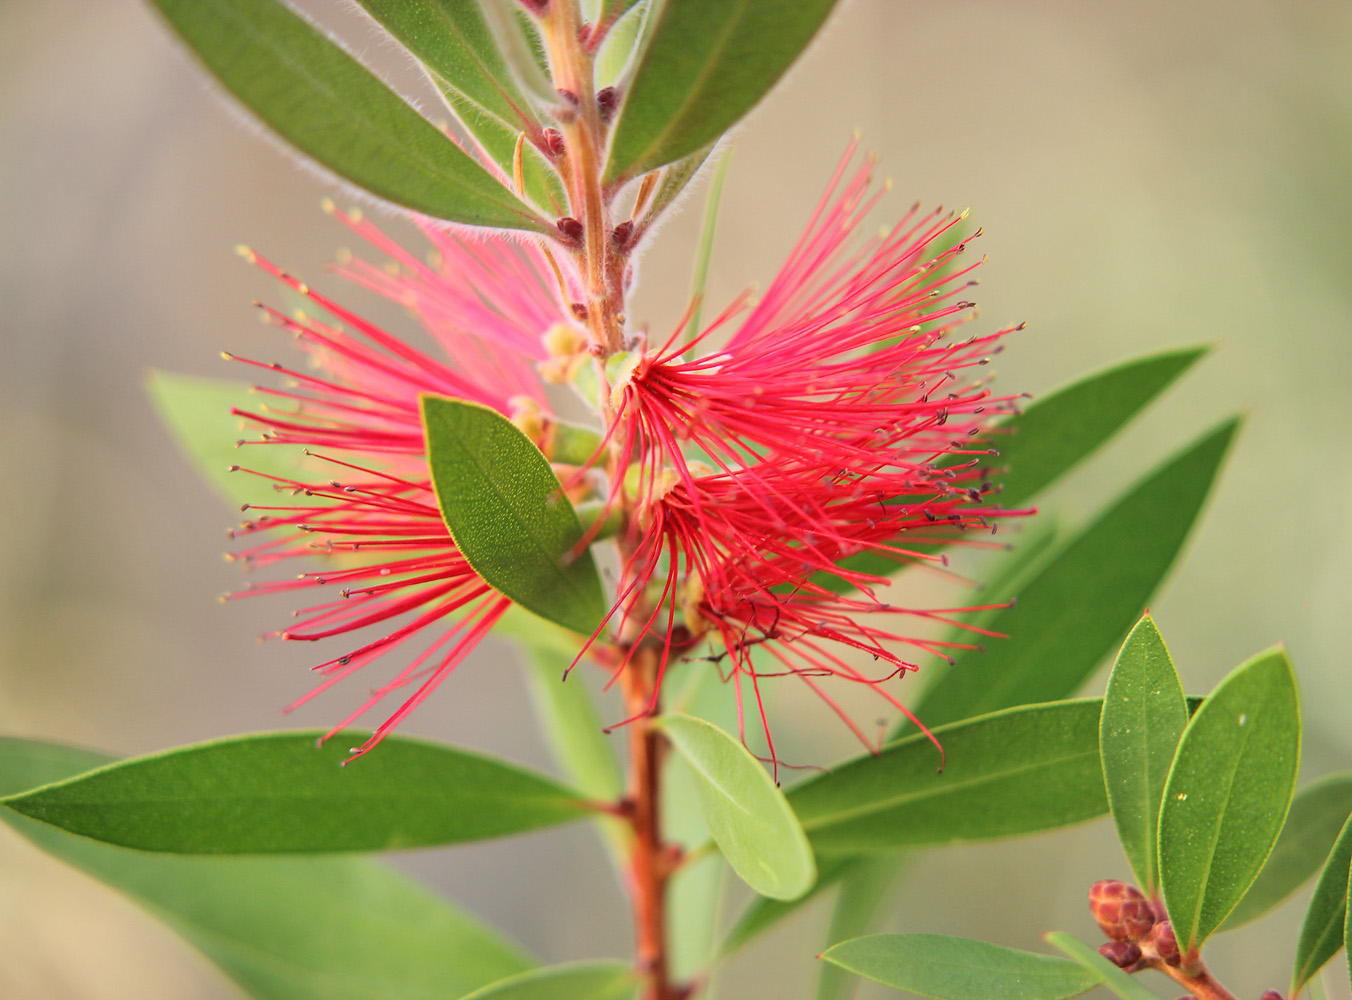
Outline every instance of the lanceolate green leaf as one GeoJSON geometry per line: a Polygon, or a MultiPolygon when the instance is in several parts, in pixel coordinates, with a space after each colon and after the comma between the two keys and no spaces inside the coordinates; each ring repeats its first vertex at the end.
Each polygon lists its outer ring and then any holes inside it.
{"type": "Polygon", "coordinates": [[[983,625],[1010,638],[985,640],[983,653],[960,655],[957,666],[936,671],[939,678],[924,694],[913,710],[930,726],[1015,704],[1046,701],[1070,696],[1129,630],[1177,557],[1204,503],[1239,424],[1235,418],[1212,430],[1137,483],[1087,527],[1068,541],[1018,588],[1018,604],[983,621],[983,625]]]}
{"type": "Polygon", "coordinates": [[[1095,974],[1105,987],[1114,993],[1122,1000],[1158,1000],[1157,996],[1143,986],[1128,973],[1110,962],[1090,946],[1063,932],[1049,932],[1043,935],[1044,940],[1056,947],[1087,971],[1095,974]]]}
{"type": "Polygon", "coordinates": [[[616,962],[580,962],[539,969],[510,977],[465,996],[462,1000],[628,1000],[637,993],[638,983],[632,969],[627,965],[616,962]]]}
{"type": "Polygon", "coordinates": [[[677,714],[661,717],[660,727],[695,774],[701,810],[714,839],[734,870],[755,892],[774,898],[791,899],[805,894],[817,877],[812,852],[792,810],[761,764],[735,739],[711,723],[689,716],[677,714]]]}
{"type": "Polygon", "coordinates": [[[491,585],[535,614],[588,636],[599,626],[605,613],[605,598],[591,551],[572,551],[583,535],[578,518],[556,475],[539,449],[507,419],[489,408],[467,402],[423,396],[422,408],[432,479],[444,519],[459,548],[476,571],[491,585]]]}
{"type": "Polygon", "coordinates": [[[795,786],[788,797],[815,849],[832,852],[852,852],[992,839],[1058,828],[1097,817],[1108,811],[1096,735],[1101,702],[1086,700],[1023,707],[940,728],[933,733],[944,747],[944,772],[938,772],[939,752],[922,733],[893,743],[876,756],[861,757],[795,786]]]}
{"type": "Polygon", "coordinates": [[[1066,959],[1021,951],[970,939],[927,934],[879,934],[842,942],[824,951],[822,958],[854,973],[901,990],[940,1000],[1062,1000],[1085,992],[1100,984],[1099,976],[1066,959]]]}
{"type": "MultiPolygon", "coordinates": [[[[859,858],[853,870],[842,881],[833,908],[826,941],[840,942],[867,934],[881,915],[887,898],[894,887],[901,869],[898,858],[891,855],[859,858]]],[[[854,995],[857,982],[838,965],[827,962],[820,966],[815,1000],[845,1000],[854,995]]]]}
{"type": "Polygon", "coordinates": [[[300,731],[233,737],[119,762],[72,779],[0,800],[17,813],[93,839],[142,850],[192,854],[310,853],[387,850],[485,839],[580,819],[587,814],[579,796],[550,780],[504,762],[451,747],[392,736],[351,767],[341,767],[349,746],[366,734],[340,733],[322,748],[315,748],[318,732],[300,731]]]}
{"type": "Polygon", "coordinates": [[[1294,963],[1290,996],[1295,997],[1301,989],[1343,945],[1349,894],[1349,872],[1352,867],[1352,818],[1342,829],[1324,865],[1303,924],[1294,963]]]}
{"type": "Polygon", "coordinates": [[[252,412],[260,403],[247,382],[184,375],[155,370],[146,379],[146,390],[157,412],[180,447],[214,489],[233,505],[274,502],[276,497],[271,481],[246,470],[287,479],[306,481],[319,475],[314,469],[307,470],[302,448],[280,444],[248,443],[237,447],[238,441],[257,441],[258,436],[242,429],[241,418],[231,414],[232,407],[252,412]]]}
{"type": "Polygon", "coordinates": [[[1271,850],[1286,817],[1298,769],[1301,725],[1294,676],[1284,652],[1279,649],[1262,653],[1238,667],[1206,698],[1184,732],[1166,786],[1159,824],[1159,862],[1164,901],[1179,942],[1184,950],[1199,947],[1217,928],[1252,884],[1271,850]]]}
{"type": "Polygon", "coordinates": [[[1347,817],[1352,814],[1352,772],[1329,776],[1299,789],[1294,796],[1287,820],[1273,850],[1256,881],[1221,926],[1220,931],[1232,930],[1261,916],[1282,902],[1317,872],[1334,844],[1347,817]]]}
{"type": "Polygon", "coordinates": [[[277,0],[152,0],[160,13],[225,88],[285,140],[332,172],[393,203],[433,217],[472,225],[546,231],[550,228],[460,148],[345,51],[277,0]]]}
{"type": "Polygon", "coordinates": [[[1129,634],[1110,676],[1100,722],[1100,748],[1111,809],[1120,840],[1139,883],[1149,896],[1156,894],[1158,886],[1157,832],[1161,800],[1177,745],[1189,718],[1186,700],[1169,652],[1148,613],[1129,634]]]}
{"type": "Polygon", "coordinates": [[[621,181],[674,161],[712,143],[749,111],[771,88],[806,47],[833,8],[837,0],[797,0],[791,5],[778,0],[682,0],[663,4],[649,31],[649,38],[633,76],[615,128],[606,173],[608,182],[621,181]]]}
{"type": "MultiPolygon", "coordinates": [[[[516,946],[384,864],[364,858],[283,858],[185,857],[132,851],[76,836],[0,808],[0,818],[39,848],[121,892],[166,923],[257,1000],[456,1000],[474,989],[528,969],[532,963],[516,946]]],[[[110,763],[106,756],[59,745],[0,738],[0,794],[14,794],[110,763]]]]}
{"type": "MultiPolygon", "coordinates": [[[[991,444],[999,453],[984,464],[998,472],[996,480],[1002,486],[996,500],[1009,509],[1021,508],[1109,440],[1207,350],[1197,346],[1131,359],[1103,372],[1078,380],[1032,402],[1022,413],[1003,422],[991,436],[991,444]]],[[[895,572],[898,562],[879,553],[860,553],[845,564],[858,570],[884,575],[895,572]]]]}

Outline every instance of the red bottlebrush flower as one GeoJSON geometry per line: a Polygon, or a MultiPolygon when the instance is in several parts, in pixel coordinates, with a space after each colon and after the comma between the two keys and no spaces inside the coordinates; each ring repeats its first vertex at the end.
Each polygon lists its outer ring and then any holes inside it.
{"type": "Polygon", "coordinates": [[[567,283],[536,247],[491,241],[471,242],[433,228],[426,231],[439,256],[438,267],[421,262],[355,214],[343,217],[351,229],[390,256],[398,270],[387,272],[355,259],[340,266],[341,274],[404,305],[416,315],[444,357],[417,349],[345,309],[247,249],[244,255],[337,320],[341,327],[302,315],[292,319],[265,307],[265,316],[291,333],[312,364],[307,370],[235,359],[285,375],[285,386],[258,388],[269,402],[254,411],[234,411],[263,432],[263,443],[296,445],[332,468],[332,479],[305,481],[273,478],[276,490],[295,499],[249,508],[252,516],[232,536],[263,539],[233,557],[257,567],[324,554],[324,566],[304,569],[295,579],[253,585],[235,596],[322,589],[325,599],[297,613],[297,623],[272,635],[289,640],[320,640],[393,623],[395,628],[313,668],[325,679],[293,708],[385,655],[425,637],[433,626],[443,630],[328,734],[339,731],[387,696],[414,684],[416,689],[354,754],[370,750],[457,667],[512,603],[475,574],[445,527],[430,481],[418,396],[430,393],[473,400],[515,418],[537,433],[550,419],[534,362],[547,356],[542,340],[558,324],[570,322],[557,285],[567,283]]]}
{"type": "MultiPolygon", "coordinates": [[[[1012,410],[1012,398],[994,398],[980,381],[965,381],[960,373],[984,363],[1004,332],[953,342],[952,333],[974,308],[960,297],[972,268],[956,266],[966,241],[935,251],[932,245],[965,215],[910,214],[894,228],[860,244],[851,239],[878,196],[871,191],[871,161],[846,178],[851,148],[805,233],[762,298],[721,345],[696,358],[746,305],[740,300],[697,336],[633,354],[618,367],[612,393],[623,450],[635,458],[632,489],[639,516],[617,606],[627,608],[624,626],[641,635],[682,608],[691,634],[711,633],[729,661],[740,708],[743,682],[748,680],[760,708],[758,681],[773,674],[793,674],[822,696],[867,746],[872,744],[817,682],[827,676],[864,684],[905,713],[886,682],[918,666],[888,647],[898,642],[944,656],[938,643],[910,639],[867,623],[870,611],[949,621],[950,611],[922,611],[885,605],[872,590],[886,578],[838,564],[860,552],[884,553],[899,559],[943,560],[913,548],[916,543],[942,541],[1011,513],[993,505],[974,456],[990,453],[977,439],[991,415],[1012,410]],[[850,649],[869,654],[884,666],[870,675],[843,659],[850,649]],[[627,606],[660,578],[638,616],[627,606]],[[750,653],[764,646],[772,665],[753,665],[750,653]],[[829,576],[860,592],[837,594],[829,576]]],[[[774,758],[768,723],[760,719],[774,758]]]]}

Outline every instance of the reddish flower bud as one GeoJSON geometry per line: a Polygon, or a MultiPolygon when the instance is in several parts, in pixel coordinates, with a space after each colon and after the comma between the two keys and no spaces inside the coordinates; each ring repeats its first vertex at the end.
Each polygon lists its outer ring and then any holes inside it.
{"type": "Polygon", "coordinates": [[[1109,942],[1099,947],[1099,953],[1121,969],[1129,970],[1135,967],[1142,957],[1140,946],[1133,942],[1119,940],[1109,942]]]}
{"type": "Polygon", "coordinates": [[[1282,995],[1277,990],[1267,990],[1261,995],[1260,1000],[1283,1000],[1282,995]]]}
{"type": "Polygon", "coordinates": [[[552,158],[557,158],[563,155],[565,148],[565,141],[563,135],[558,129],[545,128],[541,137],[545,152],[552,158]]]}
{"type": "Polygon", "coordinates": [[[580,321],[586,322],[588,316],[588,310],[586,305],[581,302],[574,302],[570,304],[570,309],[574,317],[580,321]]]}
{"type": "Polygon", "coordinates": [[[612,231],[611,236],[612,242],[616,249],[622,251],[626,250],[633,235],[634,229],[633,221],[625,221],[616,225],[612,231]]]}
{"type": "Polygon", "coordinates": [[[614,87],[606,87],[596,93],[596,100],[600,118],[602,122],[609,122],[615,110],[618,100],[618,96],[614,87]]]}
{"type": "Polygon", "coordinates": [[[1095,883],[1091,888],[1089,896],[1091,912],[1106,936],[1117,941],[1138,941],[1147,937],[1155,923],[1155,915],[1151,904],[1136,887],[1117,880],[1106,880],[1095,883]]]}
{"type": "Polygon", "coordinates": [[[565,216],[556,221],[556,227],[565,241],[575,245],[581,245],[584,235],[584,228],[581,222],[574,218],[565,216]]]}
{"type": "Polygon", "coordinates": [[[549,0],[519,0],[522,6],[531,12],[538,15],[543,15],[547,9],[549,4],[549,0]]]}
{"type": "Polygon", "coordinates": [[[1153,929],[1152,940],[1156,951],[1160,959],[1170,966],[1178,966],[1181,961],[1181,954],[1171,922],[1166,920],[1158,922],[1153,929]]]}

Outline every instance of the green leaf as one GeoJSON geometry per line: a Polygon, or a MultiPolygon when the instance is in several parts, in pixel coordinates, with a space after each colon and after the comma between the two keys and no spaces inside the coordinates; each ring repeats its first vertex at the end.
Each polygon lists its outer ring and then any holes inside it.
{"type": "Polygon", "coordinates": [[[150,851],[192,854],[310,853],[386,850],[470,841],[516,833],[582,818],[587,811],[577,795],[550,780],[498,760],[446,746],[392,736],[353,767],[341,767],[351,740],[364,738],[346,730],[322,747],[315,747],[318,730],[235,736],[120,762],[0,801],[17,813],[99,841],[150,851]]]}
{"type": "Polygon", "coordinates": [[[248,382],[200,377],[152,370],[146,378],[146,390],[156,411],[180,448],[215,490],[233,505],[270,502],[276,498],[270,481],[242,469],[287,479],[306,481],[316,478],[300,448],[279,444],[237,444],[244,436],[240,417],[231,414],[231,409],[256,410],[259,401],[248,382]]]}
{"type": "Polygon", "coordinates": [[[641,0],[629,0],[621,5],[610,5],[614,7],[623,6],[623,10],[608,14],[613,20],[613,26],[608,30],[596,55],[594,68],[596,88],[619,85],[626,70],[630,65],[640,41],[640,36],[645,24],[650,6],[641,0]]]}
{"type": "Polygon", "coordinates": [[[466,996],[461,1000],[628,1000],[637,993],[638,983],[631,968],[619,962],[579,962],[543,968],[516,975],[485,987],[466,996]]]}
{"type": "Polygon", "coordinates": [[[1184,731],[1167,783],[1159,822],[1159,862],[1163,897],[1181,948],[1186,952],[1198,948],[1221,923],[1252,884],[1270,852],[1287,815],[1299,762],[1301,725],[1294,675],[1283,650],[1263,652],[1232,671],[1204,701],[1184,731]]]}
{"type": "Polygon", "coordinates": [[[1162,797],[1177,745],[1189,719],[1187,703],[1171,656],[1151,617],[1147,613],[1129,635],[1117,659],[1108,683],[1100,724],[1100,749],[1111,810],[1122,846],[1140,885],[1150,897],[1158,893],[1157,830],[1162,797]]]}
{"type": "Polygon", "coordinates": [[[1258,918],[1282,902],[1317,872],[1334,844],[1347,817],[1352,814],[1352,772],[1329,776],[1299,789],[1294,796],[1289,814],[1271,854],[1254,884],[1220,927],[1219,931],[1229,931],[1258,918]]]}
{"type": "Polygon", "coordinates": [[[1101,701],[1085,700],[1020,707],[937,729],[933,732],[944,748],[945,768],[938,772],[939,752],[921,733],[886,746],[878,755],[858,758],[794,786],[788,797],[816,851],[853,852],[992,839],[1054,829],[1095,818],[1108,810],[1096,734],[1101,701]]]}
{"type": "Polygon", "coordinates": [[[1044,940],[1056,947],[1087,971],[1093,973],[1105,987],[1114,993],[1122,1000],[1159,1000],[1156,995],[1139,984],[1130,974],[1113,964],[1088,945],[1063,932],[1048,932],[1043,935],[1044,940]]]}
{"type": "Polygon", "coordinates": [[[727,152],[718,160],[707,194],[692,279],[691,298],[693,306],[687,328],[687,336],[694,338],[701,329],[701,315],[723,187],[731,155],[727,152]]]}
{"type": "Polygon", "coordinates": [[[429,216],[467,224],[548,232],[550,227],[503,187],[479,164],[357,61],[303,18],[276,0],[151,0],[167,22],[225,88],[286,141],[324,167],[384,199],[429,216]]]}
{"type": "Polygon", "coordinates": [[[1315,888],[1302,928],[1294,962],[1292,983],[1288,996],[1295,997],[1299,991],[1344,945],[1349,893],[1349,873],[1352,868],[1352,819],[1349,819],[1342,829],[1327,859],[1315,888]]]}
{"type": "Polygon", "coordinates": [[[1069,383],[1038,400],[1001,426],[1001,435],[996,438],[999,456],[995,464],[1007,470],[1000,476],[1001,490],[997,496],[1005,507],[1023,505],[1093,453],[1209,350],[1208,346],[1192,346],[1139,357],[1069,383]]]}
{"type": "Polygon", "coordinates": [[[696,774],[701,811],[714,839],[736,873],[758,894],[780,899],[793,899],[809,891],[816,876],[813,854],[792,810],[761,764],[738,741],[711,723],[684,714],[663,715],[657,724],[696,774]]]}
{"type": "Polygon", "coordinates": [[[556,475],[539,449],[505,417],[488,408],[463,401],[422,396],[422,410],[433,484],[447,528],[470,564],[490,585],[537,615],[589,636],[600,624],[607,606],[591,550],[572,553],[583,534],[578,518],[556,475]]]}
{"type": "Polygon", "coordinates": [[[1018,588],[1018,604],[983,620],[982,625],[1011,638],[989,640],[982,654],[962,654],[954,667],[931,672],[940,678],[925,691],[914,712],[930,726],[1009,706],[1060,699],[1073,694],[1130,629],[1176,559],[1204,503],[1239,424],[1237,417],[1210,431],[1134,485],[1092,523],[1070,539],[1035,574],[1018,588]]]}
{"type": "Polygon", "coordinates": [[[880,934],[837,943],[820,957],[854,973],[892,987],[940,1000],[1060,1000],[1078,995],[1099,984],[1098,976],[1065,959],[1017,950],[970,939],[928,934],[880,934]]]}
{"type": "MultiPolygon", "coordinates": [[[[1066,385],[1031,403],[1023,412],[1003,422],[992,436],[1000,455],[986,464],[998,472],[1000,505],[1014,509],[1027,503],[1107,442],[1200,357],[1206,353],[1206,347],[1192,347],[1135,358],[1066,385]]],[[[884,576],[897,570],[897,561],[879,553],[861,553],[844,562],[844,566],[884,576]]],[[[843,589],[837,578],[831,589],[843,589]]]]}
{"type": "MultiPolygon", "coordinates": [[[[827,942],[838,942],[859,937],[871,930],[898,879],[902,867],[896,856],[885,856],[859,858],[858,866],[843,878],[833,908],[827,935],[827,942]]],[[[819,968],[816,1000],[846,1000],[855,993],[858,983],[839,966],[832,963],[823,963],[819,968]]]]}
{"type": "MultiPolygon", "coordinates": [[[[364,858],[287,858],[185,857],[132,851],[76,836],[0,808],[0,818],[35,846],[121,892],[167,924],[258,1000],[456,1000],[468,991],[528,969],[532,963],[516,946],[383,863],[364,858]]],[[[0,738],[0,794],[14,794],[107,764],[111,758],[67,746],[0,738]]]]}
{"type": "Polygon", "coordinates": [[[683,0],[663,4],[649,30],[649,39],[636,68],[615,127],[606,172],[606,181],[616,183],[679,159],[715,142],[769,91],[808,44],[836,4],[836,0],[800,0],[788,5],[779,0],[683,0]]]}

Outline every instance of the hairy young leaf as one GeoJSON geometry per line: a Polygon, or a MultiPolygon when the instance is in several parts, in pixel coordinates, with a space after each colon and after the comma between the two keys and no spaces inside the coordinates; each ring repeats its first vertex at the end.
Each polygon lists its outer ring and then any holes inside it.
{"type": "Polygon", "coordinates": [[[615,126],[606,172],[607,182],[619,182],[680,159],[714,142],[754,106],[771,89],[814,36],[838,0],[799,0],[791,5],[778,0],[683,0],[663,4],[655,18],[615,126]]]}
{"type": "Polygon", "coordinates": [[[1323,867],[1303,924],[1294,962],[1290,996],[1295,997],[1303,986],[1343,947],[1349,895],[1349,873],[1352,868],[1352,819],[1349,819],[1342,829],[1323,867]]]}
{"type": "Polygon", "coordinates": [[[1012,638],[988,640],[982,653],[960,655],[957,666],[936,672],[940,679],[927,689],[913,710],[929,725],[940,724],[1010,705],[1053,700],[1071,695],[1126,634],[1175,561],[1203,505],[1240,423],[1236,417],[1208,432],[1129,489],[1108,510],[1066,543],[1018,588],[1018,604],[983,621],[983,626],[1012,638]]]}
{"type": "Polygon", "coordinates": [[[1181,948],[1196,949],[1214,932],[1251,885],[1269,855],[1288,812],[1299,764],[1301,724],[1294,675],[1283,650],[1266,651],[1236,668],[1207,696],[1183,733],[1167,783],[1159,823],[1159,866],[1164,900],[1181,948]]]}
{"type": "MultiPolygon", "coordinates": [[[[38,848],[116,889],[157,917],[197,949],[256,1000],[455,1000],[465,993],[530,968],[530,958],[497,933],[381,862],[354,857],[189,857],[133,851],[70,834],[0,807],[0,819],[38,848]]],[[[107,756],[62,745],[0,738],[0,795],[11,795],[70,778],[111,762],[107,756]]]]}
{"type": "Polygon", "coordinates": [[[429,216],[472,225],[548,232],[550,228],[468,155],[348,53],[278,0],[151,0],[165,20],[224,87],[288,143],[334,173],[384,199],[429,216]]]}
{"type": "Polygon", "coordinates": [[[756,892],[773,898],[794,899],[810,890],[816,876],[813,856],[804,833],[783,795],[760,764],[741,743],[709,722],[689,716],[677,714],[663,716],[658,723],[677,751],[694,771],[702,812],[715,841],[734,870],[756,892]]]}
{"type": "Polygon", "coordinates": [[[340,733],[324,746],[316,748],[317,730],[233,736],[108,765],[75,778],[1,799],[0,804],[22,815],[103,842],[150,851],[190,854],[312,853],[387,850],[470,841],[517,833],[583,818],[587,812],[578,794],[518,766],[452,747],[392,736],[353,767],[341,767],[349,746],[366,734],[340,733]]]}
{"type": "Polygon", "coordinates": [[[464,401],[422,396],[422,412],[434,489],[447,527],[469,563],[489,584],[533,613],[588,636],[601,624],[606,608],[601,582],[591,551],[573,552],[583,533],[578,518],[548,460],[528,438],[506,418],[491,409],[464,401]]]}
{"type": "Polygon", "coordinates": [[[877,755],[858,758],[794,786],[788,797],[817,851],[853,852],[993,839],[1064,827],[1100,816],[1108,810],[1096,733],[1101,701],[1085,700],[1022,707],[939,728],[933,732],[944,748],[944,770],[939,772],[939,751],[922,733],[891,744],[877,755]]]}
{"type": "Polygon", "coordinates": [[[1238,905],[1225,920],[1218,931],[1229,931],[1257,919],[1282,902],[1319,871],[1352,810],[1352,771],[1326,777],[1297,790],[1285,824],[1274,848],[1258,877],[1238,905]]]}
{"type": "Polygon", "coordinates": [[[1158,891],[1157,829],[1162,797],[1179,739],[1189,719],[1187,703],[1170,654],[1148,613],[1130,633],[1117,659],[1108,683],[1100,724],[1100,749],[1112,815],[1124,850],[1142,889],[1150,896],[1158,891]]]}
{"type": "Polygon", "coordinates": [[[636,993],[639,985],[631,966],[617,962],[577,962],[538,969],[510,977],[465,996],[461,1000],[630,1000],[636,993]]]}
{"type": "Polygon", "coordinates": [[[901,990],[940,1000],[1062,1000],[1085,992],[1099,984],[1098,976],[1065,959],[1017,950],[970,939],[928,934],[879,934],[841,942],[826,950],[821,957],[851,972],[901,990]]]}

